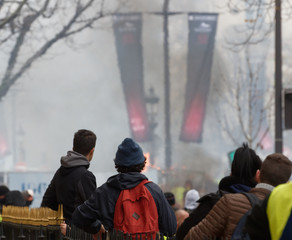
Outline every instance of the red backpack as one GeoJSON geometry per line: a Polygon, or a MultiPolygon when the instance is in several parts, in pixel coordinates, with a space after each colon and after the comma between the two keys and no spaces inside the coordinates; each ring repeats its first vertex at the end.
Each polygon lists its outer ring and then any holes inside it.
{"type": "Polygon", "coordinates": [[[126,189],[121,191],[115,206],[114,221],[114,229],[122,231],[125,233],[133,234],[140,233],[152,233],[155,237],[155,233],[159,232],[158,219],[158,214],[156,205],[154,200],[149,190],[143,185],[151,181],[143,180],[135,187],[131,189],[126,189]]]}

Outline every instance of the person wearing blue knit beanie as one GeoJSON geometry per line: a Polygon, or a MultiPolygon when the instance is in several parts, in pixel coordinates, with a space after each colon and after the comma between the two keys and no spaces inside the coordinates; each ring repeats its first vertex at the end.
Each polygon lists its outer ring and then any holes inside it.
{"type": "Polygon", "coordinates": [[[130,138],[125,138],[121,144],[118,147],[114,161],[117,167],[118,166],[129,167],[141,164],[146,160],[144,156],[143,152],[140,146],[130,138]]]}
{"type": "MultiPolygon", "coordinates": [[[[147,160],[144,155],[141,147],[132,138],[125,138],[118,147],[115,155],[114,162],[118,174],[110,177],[106,182],[96,189],[89,199],[83,204],[77,207],[73,213],[72,218],[72,223],[87,232],[94,234],[95,240],[98,234],[106,230],[110,231],[114,229],[128,233],[133,234],[134,232],[124,230],[125,225],[129,226],[128,222],[134,222],[138,229],[144,225],[139,223],[144,219],[152,221],[149,225],[149,233],[157,232],[169,237],[174,236],[176,229],[176,218],[173,209],[172,209],[159,186],[153,182],[149,181],[147,177],[141,173],[145,166],[147,160]],[[134,208],[126,207],[127,211],[124,211],[124,207],[120,208],[122,202],[126,201],[133,202],[138,201],[144,193],[148,196],[144,198],[153,202],[147,206],[143,205],[143,211],[131,212],[134,208]],[[155,214],[147,218],[142,212],[145,210],[155,214]],[[124,200],[125,195],[131,198],[124,200]],[[118,220],[121,219],[122,223],[118,220]]],[[[135,232],[136,234],[141,232],[135,232]]]]}

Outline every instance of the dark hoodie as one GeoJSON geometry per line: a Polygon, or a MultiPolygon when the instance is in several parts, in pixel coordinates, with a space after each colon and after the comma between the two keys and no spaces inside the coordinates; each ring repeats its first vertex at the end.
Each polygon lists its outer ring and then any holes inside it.
{"type": "MultiPolygon", "coordinates": [[[[135,172],[130,173],[120,173],[109,178],[103,185],[96,189],[90,198],[77,208],[75,210],[72,216],[72,223],[78,227],[83,229],[88,232],[93,234],[99,231],[101,224],[103,224],[106,229],[113,229],[113,222],[115,205],[120,193],[124,189],[129,189],[138,185],[142,180],[147,179],[145,175],[135,172]]],[[[145,184],[145,185],[153,197],[157,206],[159,226],[159,231],[164,234],[173,235],[176,230],[176,219],[173,211],[167,201],[162,191],[159,186],[152,182],[145,184]]]]}
{"type": "Polygon", "coordinates": [[[215,193],[210,193],[202,197],[197,201],[199,205],[194,211],[190,213],[189,217],[185,219],[178,229],[176,235],[176,240],[183,240],[186,235],[191,228],[199,223],[209,212],[216,203],[224,194],[228,193],[232,193],[249,192],[251,188],[257,184],[254,182],[248,182],[234,176],[227,176],[222,178],[219,184],[219,190],[215,193]]]}
{"type": "Polygon", "coordinates": [[[61,166],[56,172],[43,197],[41,205],[43,207],[48,207],[54,210],[58,210],[58,205],[63,203],[63,214],[69,224],[71,216],[75,208],[89,198],[92,193],[96,188],[96,179],[92,172],[88,170],[90,164],[87,158],[83,155],[73,151],[68,151],[67,155],[60,158],[61,166]]]}

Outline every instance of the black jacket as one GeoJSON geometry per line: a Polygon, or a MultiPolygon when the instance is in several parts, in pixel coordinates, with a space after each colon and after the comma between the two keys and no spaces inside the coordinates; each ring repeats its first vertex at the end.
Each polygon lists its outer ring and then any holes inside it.
{"type": "Polygon", "coordinates": [[[255,183],[242,182],[239,178],[231,176],[227,176],[222,179],[219,184],[219,190],[215,193],[210,193],[200,198],[197,202],[199,202],[199,206],[190,213],[189,217],[185,219],[178,229],[176,235],[176,240],[183,240],[186,235],[191,228],[199,223],[205,217],[220,198],[226,193],[231,193],[248,192],[251,188],[255,186],[255,183]]]}
{"type": "Polygon", "coordinates": [[[92,193],[96,188],[96,179],[92,172],[87,170],[89,166],[89,162],[86,157],[78,153],[73,151],[68,151],[67,156],[61,157],[61,166],[56,172],[43,197],[41,205],[43,207],[48,207],[54,210],[58,210],[58,205],[63,203],[63,214],[69,224],[71,216],[75,208],[89,198],[92,193]]]}
{"type": "MultiPolygon", "coordinates": [[[[139,184],[143,180],[148,178],[144,175],[137,172],[132,172],[130,173],[121,173],[113,176],[108,179],[107,182],[95,190],[91,197],[80,206],[76,208],[72,216],[72,223],[78,227],[83,229],[88,232],[93,234],[99,231],[101,224],[103,224],[106,229],[113,229],[113,222],[115,206],[121,190],[133,188],[139,184]]],[[[171,235],[175,234],[176,228],[176,220],[174,212],[168,203],[162,191],[157,184],[150,182],[145,185],[153,197],[156,204],[158,213],[159,231],[166,235],[171,235]]]]}
{"type": "Polygon", "coordinates": [[[26,203],[24,198],[21,192],[17,190],[13,190],[6,193],[5,200],[5,205],[20,206],[22,207],[27,205],[26,204],[26,203]]]}

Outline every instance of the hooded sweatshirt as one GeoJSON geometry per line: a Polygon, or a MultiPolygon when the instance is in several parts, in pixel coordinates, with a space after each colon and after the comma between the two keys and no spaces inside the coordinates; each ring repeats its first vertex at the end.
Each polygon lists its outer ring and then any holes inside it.
{"type": "Polygon", "coordinates": [[[66,156],[61,157],[61,166],[56,172],[47,189],[43,197],[41,205],[43,207],[48,207],[54,210],[58,210],[58,205],[63,203],[63,213],[67,223],[69,223],[73,212],[75,208],[89,198],[92,193],[96,188],[96,179],[92,172],[88,170],[90,164],[87,158],[83,155],[74,151],[68,151],[66,156]]]}
{"type": "MultiPolygon", "coordinates": [[[[88,232],[96,234],[99,230],[102,223],[106,229],[113,229],[113,223],[115,207],[119,195],[122,190],[132,188],[138,185],[143,180],[148,178],[144,175],[137,172],[133,172],[129,173],[121,173],[113,176],[108,179],[107,182],[95,190],[91,197],[80,206],[76,208],[72,216],[72,223],[78,227],[83,229],[88,232]]],[[[157,184],[150,182],[145,184],[146,187],[151,194],[155,202],[157,208],[158,214],[159,231],[164,234],[170,236],[176,233],[176,220],[174,212],[165,197],[162,191],[157,184]]]]}

